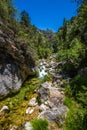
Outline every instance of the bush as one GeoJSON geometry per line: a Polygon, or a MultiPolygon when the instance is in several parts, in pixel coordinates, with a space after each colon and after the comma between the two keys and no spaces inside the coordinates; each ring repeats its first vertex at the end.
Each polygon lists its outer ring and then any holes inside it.
{"type": "Polygon", "coordinates": [[[38,49],[38,53],[37,51],[39,58],[46,58],[51,55],[51,48],[39,46],[38,49]]]}
{"type": "Polygon", "coordinates": [[[71,83],[71,87],[72,95],[77,101],[77,102],[82,104],[83,107],[87,106],[87,78],[86,80],[87,74],[83,73],[85,74],[81,76],[79,75],[75,76],[71,83]]]}
{"type": "Polygon", "coordinates": [[[72,95],[71,85],[70,87],[70,85],[67,85],[65,89],[65,94],[69,97],[73,96],[72,95]]]}
{"type": "Polygon", "coordinates": [[[71,42],[69,46],[69,48],[65,49],[63,49],[59,50],[57,57],[57,60],[60,61],[64,62],[63,70],[65,71],[72,76],[76,74],[77,71],[80,66],[85,54],[85,48],[83,44],[76,38],[74,38],[71,42]]]}
{"type": "Polygon", "coordinates": [[[68,106],[70,110],[69,111],[66,119],[65,126],[65,130],[86,130],[87,128],[87,81],[85,73],[84,74],[83,76],[78,75],[74,77],[70,85],[66,86],[65,91],[66,96],[64,102],[64,104],[68,106]]]}
{"type": "Polygon", "coordinates": [[[48,124],[47,120],[43,119],[34,119],[36,120],[32,121],[33,130],[50,130],[48,128],[48,124]]]}
{"type": "Polygon", "coordinates": [[[73,109],[69,111],[66,121],[65,126],[65,130],[86,130],[86,126],[84,126],[84,117],[85,113],[84,115],[84,110],[80,108],[73,108],[73,109]]]}
{"type": "Polygon", "coordinates": [[[64,101],[64,104],[68,106],[69,107],[69,111],[68,111],[64,126],[64,130],[86,130],[87,126],[87,122],[86,124],[87,120],[87,116],[86,118],[87,114],[87,110],[84,108],[79,104],[76,103],[78,102],[75,102],[72,98],[66,97],[64,101]]]}

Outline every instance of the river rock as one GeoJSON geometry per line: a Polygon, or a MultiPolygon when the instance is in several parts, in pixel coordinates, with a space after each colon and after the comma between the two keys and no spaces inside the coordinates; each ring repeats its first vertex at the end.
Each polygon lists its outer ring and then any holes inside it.
{"type": "Polygon", "coordinates": [[[47,65],[47,61],[46,63],[44,60],[43,65],[47,65]]]}
{"type": "Polygon", "coordinates": [[[50,88],[50,99],[49,97],[50,102],[52,102],[54,106],[58,106],[63,103],[63,98],[65,97],[61,94],[62,93],[57,90],[59,89],[52,87],[54,88],[50,88]]]}
{"type": "Polygon", "coordinates": [[[52,108],[52,109],[44,111],[39,114],[38,118],[45,118],[50,121],[57,122],[59,126],[60,123],[62,125],[63,122],[64,124],[64,121],[66,114],[68,110],[68,108],[66,106],[62,105],[60,105],[60,106],[52,108]]]}
{"type": "Polygon", "coordinates": [[[28,105],[34,107],[32,106],[36,106],[38,104],[35,97],[30,100],[28,105]]]}
{"type": "Polygon", "coordinates": [[[32,130],[32,126],[30,122],[26,122],[25,125],[25,130],[32,130]]]}
{"type": "Polygon", "coordinates": [[[14,126],[11,127],[10,130],[17,130],[18,128],[18,127],[14,125],[14,126]]]}
{"type": "Polygon", "coordinates": [[[9,113],[8,112],[10,111],[8,106],[3,106],[0,111],[1,112],[9,113]]]}
{"type": "Polygon", "coordinates": [[[38,90],[38,94],[40,98],[41,102],[43,102],[47,100],[48,100],[49,96],[50,93],[48,88],[44,88],[42,87],[38,90]]]}
{"type": "Polygon", "coordinates": [[[53,77],[53,81],[62,80],[62,76],[60,75],[54,74],[53,77]]]}
{"type": "Polygon", "coordinates": [[[57,82],[53,82],[52,86],[56,88],[58,88],[58,86],[57,82]]]}
{"type": "Polygon", "coordinates": [[[56,81],[57,83],[58,84],[62,81],[59,79],[56,81]]]}
{"type": "Polygon", "coordinates": [[[50,88],[52,85],[52,83],[50,82],[43,82],[45,83],[41,84],[41,87],[46,88],[50,88]]]}
{"type": "Polygon", "coordinates": [[[49,96],[50,96],[50,92],[49,87],[50,89],[51,83],[50,82],[46,82],[40,85],[42,86],[37,90],[37,92],[40,98],[41,102],[43,102],[47,100],[48,100],[49,96]]]}
{"type": "Polygon", "coordinates": [[[46,100],[44,104],[48,107],[49,107],[49,109],[55,106],[54,105],[50,100],[47,100],[47,102],[46,100]]]}
{"type": "Polygon", "coordinates": [[[48,71],[49,73],[53,73],[54,71],[53,67],[52,69],[51,67],[48,71]]]}
{"type": "Polygon", "coordinates": [[[41,111],[45,111],[49,109],[50,108],[45,105],[45,104],[41,104],[39,107],[40,112],[41,111]]]}
{"type": "Polygon", "coordinates": [[[26,114],[32,114],[34,112],[34,108],[30,107],[29,106],[26,110],[26,114]]]}

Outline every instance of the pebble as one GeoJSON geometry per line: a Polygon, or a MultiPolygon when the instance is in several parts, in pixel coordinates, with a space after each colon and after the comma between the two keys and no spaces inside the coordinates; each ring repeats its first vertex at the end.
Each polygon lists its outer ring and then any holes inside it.
{"type": "Polygon", "coordinates": [[[28,107],[26,110],[26,114],[32,114],[34,112],[34,108],[28,107]]]}
{"type": "Polygon", "coordinates": [[[0,112],[4,112],[8,113],[9,111],[9,110],[8,106],[3,106],[0,111],[0,112]]]}

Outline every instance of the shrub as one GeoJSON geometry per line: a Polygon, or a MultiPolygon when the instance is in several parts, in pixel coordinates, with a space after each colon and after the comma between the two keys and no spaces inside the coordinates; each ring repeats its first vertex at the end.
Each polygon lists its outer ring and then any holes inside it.
{"type": "Polygon", "coordinates": [[[33,130],[50,130],[48,128],[48,124],[47,120],[43,119],[34,119],[36,120],[32,121],[33,130]]]}
{"type": "Polygon", "coordinates": [[[86,122],[84,125],[84,120],[85,114],[84,110],[80,108],[73,108],[73,109],[69,111],[65,124],[65,130],[86,130],[87,126],[86,128],[86,122]]]}
{"type": "Polygon", "coordinates": [[[38,49],[38,54],[39,58],[46,58],[51,55],[51,48],[39,46],[38,49]]]}
{"type": "Polygon", "coordinates": [[[80,75],[75,76],[71,83],[71,87],[72,95],[78,102],[82,104],[83,107],[87,106],[87,81],[86,77],[87,77],[84,72],[84,75],[80,76],[80,75]]]}
{"type": "Polygon", "coordinates": [[[69,74],[72,76],[75,75],[79,67],[80,66],[85,54],[85,48],[83,44],[76,38],[74,38],[71,42],[69,46],[69,48],[65,49],[63,49],[59,50],[57,57],[57,60],[60,61],[64,62],[63,70],[64,70],[69,74]]]}
{"type": "Polygon", "coordinates": [[[67,85],[65,89],[65,94],[69,97],[73,96],[72,95],[71,85],[70,87],[70,85],[67,85]]]}

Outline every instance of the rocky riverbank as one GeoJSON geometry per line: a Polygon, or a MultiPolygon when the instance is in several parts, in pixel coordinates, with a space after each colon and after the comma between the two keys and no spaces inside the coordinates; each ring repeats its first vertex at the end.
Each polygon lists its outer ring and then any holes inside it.
{"type": "MultiPolygon", "coordinates": [[[[44,59],[41,63],[41,66],[43,66],[45,73],[44,71],[43,76],[46,75],[46,76],[50,74],[52,78],[51,81],[47,81],[40,85],[40,86],[36,91],[36,92],[38,95],[37,99],[38,104],[36,103],[36,99],[34,99],[34,105],[36,104],[37,108],[38,106],[39,111],[38,118],[43,118],[44,120],[44,118],[48,120],[50,124],[50,129],[54,130],[53,129],[57,130],[59,128],[57,128],[56,124],[61,128],[64,122],[68,108],[63,104],[64,96],[64,88],[60,87],[64,85],[64,80],[62,75],[56,73],[56,66],[58,66],[58,63],[54,62],[56,61],[51,58],[53,57],[50,57],[49,61],[44,61],[44,59]],[[54,126],[52,125],[55,124],[54,126]],[[55,127],[56,126],[56,129],[55,127]]],[[[42,73],[43,69],[42,71],[41,69],[41,75],[42,73]]],[[[33,99],[30,100],[33,101],[33,99]]]]}
{"type": "Polygon", "coordinates": [[[64,85],[65,81],[65,80],[61,74],[56,73],[56,66],[59,66],[51,56],[49,60],[40,60],[40,64],[39,68],[40,68],[39,78],[35,79],[31,79],[31,81],[27,82],[26,85],[27,87],[23,87],[24,89],[21,93],[20,98],[22,98],[22,93],[26,92],[25,93],[23,99],[23,100],[17,99],[20,97],[15,98],[14,97],[14,101],[9,99],[7,103],[7,101],[4,101],[4,105],[3,107],[3,102],[0,112],[0,116],[1,123],[0,125],[4,128],[6,128],[10,130],[25,130],[32,130],[32,127],[30,123],[33,119],[38,118],[47,119],[49,123],[49,129],[52,130],[58,130],[63,127],[62,126],[64,122],[68,109],[63,103],[64,97],[64,89],[62,86],[64,85]],[[47,76],[48,78],[44,83],[44,76],[47,76]],[[13,115],[15,115],[15,119],[16,117],[18,121],[13,121],[14,119],[13,115]],[[32,90],[33,88],[33,91],[29,91],[29,86],[32,90]],[[8,116],[7,120],[3,118],[6,118],[7,117],[5,116],[8,116]],[[16,106],[13,104],[17,103],[16,106]],[[50,76],[52,78],[49,78],[49,74],[50,76]],[[27,88],[26,91],[25,88],[26,88],[27,88]],[[19,103],[20,101],[21,103],[21,104],[19,103]],[[43,74],[42,72],[43,70],[43,74]],[[18,102],[16,101],[18,100],[18,102]],[[17,116],[18,114],[18,118],[17,116]],[[9,122],[10,120],[10,124],[9,122]],[[17,106],[18,105],[20,106],[17,106]]]}

